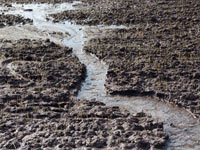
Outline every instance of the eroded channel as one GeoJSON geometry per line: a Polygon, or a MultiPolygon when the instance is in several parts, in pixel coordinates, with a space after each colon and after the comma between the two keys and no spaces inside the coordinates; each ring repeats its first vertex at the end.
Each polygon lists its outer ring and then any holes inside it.
{"type": "MultiPolygon", "coordinates": [[[[96,99],[105,103],[109,105],[117,105],[125,108],[132,112],[140,112],[142,111],[148,114],[152,115],[153,118],[158,120],[164,122],[165,131],[169,134],[170,140],[167,149],[170,150],[196,150],[200,149],[200,126],[198,122],[186,111],[168,104],[144,97],[129,97],[119,96],[115,97],[106,95],[106,91],[104,87],[106,76],[108,66],[103,62],[97,59],[94,55],[88,54],[83,51],[83,46],[91,35],[87,35],[88,31],[96,33],[97,29],[123,28],[123,26],[113,26],[107,27],[99,26],[93,27],[81,26],[73,24],[69,22],[58,23],[54,23],[51,21],[46,21],[49,14],[57,13],[64,10],[75,9],[73,5],[80,2],[75,2],[73,3],[66,3],[53,5],[51,4],[29,4],[25,5],[17,4],[13,4],[11,9],[6,13],[15,14],[19,14],[25,17],[33,20],[33,25],[30,27],[40,32],[41,33],[31,32],[30,36],[41,37],[47,36],[43,38],[49,38],[54,41],[67,46],[73,48],[73,53],[78,57],[81,62],[86,65],[87,69],[87,77],[78,95],[78,99],[96,99]],[[62,32],[64,36],[57,37],[51,36],[51,32],[62,32]],[[43,35],[37,36],[34,34],[39,34],[44,33],[43,35]],[[32,9],[32,11],[25,11],[29,9],[32,9]]],[[[27,32],[30,31],[22,26],[16,27],[27,32]]],[[[97,36],[102,33],[98,32],[97,36]]]]}

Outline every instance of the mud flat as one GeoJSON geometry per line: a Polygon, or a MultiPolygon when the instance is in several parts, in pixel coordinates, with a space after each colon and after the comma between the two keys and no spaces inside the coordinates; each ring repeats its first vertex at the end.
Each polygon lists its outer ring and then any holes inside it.
{"type": "MultiPolygon", "coordinates": [[[[117,1],[116,3],[112,1],[88,1],[88,4],[84,3],[82,9],[64,11],[60,13],[51,15],[54,19],[54,22],[61,22],[69,18],[74,23],[85,25],[101,25],[97,27],[90,26],[87,30],[91,30],[90,37],[92,39],[86,42],[83,49],[89,53],[93,53],[102,61],[106,62],[106,64],[102,63],[96,59],[96,64],[94,58],[89,59],[90,63],[82,59],[82,56],[78,56],[81,61],[87,64],[87,70],[88,76],[78,96],[80,98],[84,98],[91,99],[95,98],[104,102],[110,105],[114,105],[123,106],[132,112],[136,112],[143,111],[157,119],[164,122],[164,129],[169,134],[170,141],[167,149],[185,150],[186,149],[200,149],[200,139],[197,133],[200,133],[200,126],[197,122],[199,106],[199,98],[195,99],[191,98],[199,92],[188,88],[199,83],[191,81],[198,72],[198,61],[199,57],[198,53],[199,47],[198,41],[199,37],[199,27],[198,23],[199,17],[199,2],[189,0],[180,2],[174,1],[161,1],[157,2],[149,1],[117,1]],[[123,29],[116,29],[113,24],[125,25],[128,27],[123,29]],[[190,62],[196,66],[193,71],[190,62]],[[111,26],[102,28],[102,24],[111,26]],[[188,76],[183,74],[182,72],[187,72],[188,76]],[[105,31],[106,28],[113,29],[105,31]],[[187,53],[191,54],[189,59],[187,53]],[[190,95],[184,97],[182,94],[190,95]],[[174,104],[180,106],[175,108],[174,104]],[[109,96],[105,92],[112,94],[109,96]],[[128,5],[127,3],[136,5],[128,5]],[[114,7],[118,7],[117,11],[114,7]],[[115,19],[111,19],[114,15],[115,19]],[[170,77],[174,77],[172,81],[170,77]],[[185,109],[189,110],[189,114],[185,109]],[[106,92],[104,85],[106,85],[106,92]],[[178,64],[174,63],[178,61],[178,64]]],[[[83,53],[88,58],[92,58],[87,56],[83,53]]]]}
{"type": "Polygon", "coordinates": [[[54,99],[51,101],[46,102],[42,101],[37,102],[26,105],[11,100],[7,105],[7,109],[4,109],[1,113],[0,138],[1,136],[0,148],[3,149],[73,149],[89,149],[93,148],[104,149],[150,149],[151,146],[162,150],[166,143],[168,137],[164,131],[163,133],[163,124],[152,120],[151,117],[146,116],[144,113],[140,113],[132,115],[127,110],[122,110],[118,107],[108,107],[103,103],[92,101],[78,101],[74,99],[69,100],[67,97],[65,100],[54,99]]]}
{"type": "Polygon", "coordinates": [[[130,114],[127,110],[116,107],[111,107],[107,106],[103,103],[95,101],[79,100],[71,97],[76,96],[81,84],[85,77],[85,66],[81,64],[75,56],[71,56],[72,49],[67,47],[62,47],[48,40],[44,41],[23,39],[16,41],[12,41],[3,39],[0,44],[1,50],[1,74],[0,78],[1,86],[0,90],[1,94],[0,101],[1,110],[0,123],[0,148],[3,149],[85,149],[97,148],[102,149],[108,148],[113,149],[145,149],[156,148],[161,149],[165,146],[169,136],[163,130],[163,124],[154,120],[149,116],[144,113],[140,113],[130,114]]]}
{"type": "MultiPolygon", "coordinates": [[[[76,37],[82,37],[81,32],[77,27],[67,24],[55,24],[51,22],[47,22],[44,17],[48,16],[48,12],[56,12],[59,8],[55,9],[55,6],[45,4],[32,6],[33,11],[27,11],[21,6],[22,11],[17,10],[12,14],[21,13],[33,20],[33,25],[36,29],[29,26],[23,27],[17,27],[18,31],[34,29],[27,37],[31,39],[19,38],[26,34],[15,37],[19,40],[14,40],[12,36],[4,36],[13,40],[6,39],[0,39],[0,51],[1,55],[0,64],[0,84],[1,82],[0,91],[1,95],[0,100],[1,113],[0,118],[0,149],[4,150],[11,149],[91,149],[164,149],[168,140],[168,136],[163,127],[163,123],[155,120],[151,117],[142,112],[138,113],[131,113],[125,109],[115,106],[107,106],[102,102],[82,100],[78,100],[74,98],[79,90],[81,84],[84,80],[86,76],[86,69],[85,65],[81,64],[78,58],[81,54],[78,55],[81,47],[82,41],[76,41],[76,37]],[[52,35],[55,29],[63,29],[67,34],[69,28],[69,35],[63,39],[63,34],[56,36],[52,35]],[[38,38],[49,32],[50,39],[43,40],[38,38]],[[59,45],[51,40],[57,38],[59,45]],[[38,35],[34,35],[36,33],[39,29],[38,35]],[[32,34],[34,39],[30,38],[32,34]],[[43,10],[38,13],[41,8],[43,10]]],[[[14,28],[5,28],[10,29],[14,30],[14,28]]]]}
{"type": "Polygon", "coordinates": [[[195,117],[199,118],[200,114],[199,75],[199,51],[200,47],[199,43],[200,33],[200,27],[198,23],[200,20],[199,15],[200,11],[200,3],[192,0],[188,0],[180,2],[174,1],[161,1],[157,2],[149,1],[145,1],[141,2],[137,1],[119,1],[115,2],[111,0],[91,3],[88,2],[86,6],[81,9],[64,11],[64,12],[52,15],[50,16],[54,17],[54,22],[60,21],[68,19],[78,24],[95,25],[114,25],[125,25],[129,27],[128,29],[124,29],[110,30],[100,37],[93,38],[84,48],[87,52],[92,53],[109,64],[106,83],[107,92],[111,94],[128,95],[156,96],[159,100],[163,100],[185,108],[191,112],[195,117]]]}
{"type": "Polygon", "coordinates": [[[27,23],[30,23],[28,24],[32,23],[32,20],[24,18],[18,15],[19,16],[11,15],[6,14],[8,15],[2,14],[0,14],[0,28],[2,28],[6,26],[9,26],[19,24],[23,24],[23,25],[27,23]]]}

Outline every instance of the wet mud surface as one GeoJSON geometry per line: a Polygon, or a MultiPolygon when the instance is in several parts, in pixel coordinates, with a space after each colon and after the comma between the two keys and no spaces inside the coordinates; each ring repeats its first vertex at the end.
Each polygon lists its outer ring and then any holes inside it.
{"type": "Polygon", "coordinates": [[[159,99],[174,103],[179,106],[185,107],[198,117],[200,116],[199,77],[198,78],[199,71],[199,55],[198,50],[199,48],[198,39],[192,39],[189,41],[178,38],[171,43],[170,38],[166,38],[165,33],[154,34],[156,36],[163,36],[163,44],[159,40],[155,40],[152,32],[142,32],[137,30],[137,28],[133,28],[131,29],[123,29],[108,31],[103,37],[91,39],[88,45],[83,48],[87,51],[94,54],[108,63],[109,67],[107,75],[106,84],[107,91],[111,94],[143,96],[155,96],[159,99]],[[178,45],[182,47],[184,49],[179,49],[178,45]],[[170,47],[167,47],[169,43],[170,47]]]}
{"type": "Polygon", "coordinates": [[[40,101],[46,100],[47,101],[63,99],[76,95],[80,87],[82,81],[85,77],[85,66],[79,63],[78,58],[71,56],[72,49],[66,47],[62,47],[48,40],[44,41],[29,40],[11,41],[3,40],[1,44],[1,91],[1,105],[3,109],[10,100],[15,100],[20,101],[23,99],[28,103],[35,100],[40,101]]]}
{"type": "Polygon", "coordinates": [[[65,11],[61,13],[51,15],[54,19],[55,22],[68,19],[78,24],[95,25],[114,25],[123,25],[130,26],[126,29],[118,29],[108,31],[100,37],[96,37],[90,40],[84,50],[95,55],[109,64],[109,67],[107,75],[106,86],[108,93],[112,94],[127,95],[131,95],[154,96],[158,98],[185,108],[194,114],[194,116],[200,118],[199,67],[199,51],[200,47],[199,43],[200,35],[200,27],[198,23],[200,19],[199,15],[200,11],[200,2],[192,0],[180,1],[161,1],[157,2],[153,1],[118,1],[116,2],[112,1],[105,1],[90,3],[81,9],[65,11]]]}
{"type": "MultiPolygon", "coordinates": [[[[0,149],[4,150],[11,149],[101,149],[152,149],[150,148],[164,149],[168,141],[168,136],[163,127],[163,123],[156,121],[144,113],[132,113],[116,106],[107,106],[102,102],[82,100],[77,100],[76,97],[82,83],[86,77],[86,68],[73,53],[73,49],[65,46],[61,46],[48,39],[44,40],[38,39],[33,40],[29,39],[9,40],[1,38],[0,43],[0,110],[0,149]]],[[[58,40],[62,39],[64,35],[53,31],[48,34],[56,38],[58,34],[58,40]]],[[[67,37],[72,36],[65,32],[67,37]]]]}
{"type": "Polygon", "coordinates": [[[50,149],[54,148],[59,149],[85,149],[96,148],[103,149],[107,148],[112,149],[143,149],[149,149],[152,147],[163,149],[168,139],[168,135],[163,130],[163,124],[155,121],[150,117],[143,113],[131,114],[126,110],[118,107],[110,107],[101,102],[81,100],[81,101],[71,98],[76,95],[81,83],[85,77],[85,66],[81,64],[75,56],[71,56],[72,49],[67,47],[62,47],[48,40],[42,41],[24,39],[17,41],[1,40],[1,74],[0,79],[1,85],[0,90],[1,94],[0,101],[1,110],[0,123],[0,149],[50,149]]]}
{"type": "Polygon", "coordinates": [[[84,4],[82,9],[74,10],[68,10],[51,16],[55,17],[55,22],[62,20],[71,20],[76,22],[77,24],[96,25],[102,24],[107,25],[128,25],[145,24],[147,23],[156,25],[163,24],[180,23],[178,22],[187,23],[192,23],[198,24],[199,20],[199,15],[200,11],[199,9],[200,5],[200,1],[190,0],[178,1],[174,0],[168,1],[163,0],[159,1],[149,0],[140,1],[136,0],[111,0],[89,1],[91,0],[85,1],[83,0],[84,4]]]}
{"type": "Polygon", "coordinates": [[[33,21],[31,19],[27,19],[22,17],[18,15],[18,16],[6,14],[0,14],[0,28],[7,27],[5,26],[10,26],[14,25],[21,24],[23,25],[29,23],[27,24],[31,24],[33,21]]]}
{"type": "Polygon", "coordinates": [[[0,135],[1,139],[0,146],[1,149],[53,149],[89,149],[94,148],[103,149],[107,148],[112,149],[150,149],[151,146],[159,149],[162,149],[168,138],[165,132],[163,132],[163,124],[154,121],[143,113],[140,113],[132,115],[126,110],[120,110],[119,107],[108,107],[103,103],[92,101],[87,101],[83,100],[79,101],[74,99],[70,100],[66,98],[65,100],[54,100],[50,102],[30,103],[27,105],[13,101],[9,103],[8,108],[1,112],[1,116],[0,135]]]}

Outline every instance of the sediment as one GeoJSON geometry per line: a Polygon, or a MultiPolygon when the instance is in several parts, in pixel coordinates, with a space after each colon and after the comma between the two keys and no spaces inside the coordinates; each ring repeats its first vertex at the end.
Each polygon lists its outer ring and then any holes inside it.
{"type": "Polygon", "coordinates": [[[72,49],[67,47],[62,47],[49,40],[43,41],[32,40],[24,39],[25,40],[14,41],[2,40],[0,54],[1,52],[1,91],[1,103],[3,106],[11,100],[16,100],[27,99],[26,102],[29,102],[29,98],[34,101],[34,97],[38,102],[39,99],[49,101],[57,99],[63,99],[68,97],[75,96],[80,88],[82,82],[85,78],[86,74],[86,69],[84,65],[80,63],[77,57],[71,55],[72,49]]]}
{"type": "Polygon", "coordinates": [[[19,24],[23,25],[29,23],[27,24],[32,24],[33,21],[31,19],[27,19],[19,15],[15,16],[16,15],[4,14],[0,14],[0,28],[6,27],[7,26],[11,26],[19,24]]]}
{"type": "Polygon", "coordinates": [[[142,113],[131,115],[126,110],[121,110],[117,107],[106,107],[105,104],[99,102],[82,100],[80,101],[73,99],[74,100],[65,99],[65,101],[52,101],[47,103],[43,102],[25,105],[13,102],[9,103],[8,107],[13,109],[5,109],[1,116],[0,135],[1,139],[0,146],[1,149],[17,149],[19,148],[26,149],[89,149],[94,148],[105,149],[150,149],[151,146],[159,149],[162,149],[166,144],[168,137],[164,131],[163,133],[163,127],[162,123],[156,122],[149,117],[142,113]]]}
{"type": "Polygon", "coordinates": [[[0,87],[0,109],[0,149],[4,150],[9,149],[89,149],[93,148],[106,149],[140,149],[149,149],[153,147],[160,149],[165,147],[168,140],[168,135],[164,132],[162,123],[155,121],[144,113],[130,114],[127,110],[116,107],[107,106],[103,103],[95,101],[79,100],[75,98],[82,82],[85,78],[86,74],[85,66],[80,63],[77,57],[71,55],[72,49],[67,47],[62,47],[47,39],[47,41],[23,39],[17,41],[1,40],[0,49],[1,56],[0,79],[1,86],[0,87]]]}
{"type": "Polygon", "coordinates": [[[174,0],[170,1],[161,1],[157,2],[153,1],[120,1],[115,2],[111,0],[92,3],[87,2],[87,7],[81,9],[65,11],[60,13],[51,15],[54,19],[55,22],[68,19],[78,24],[87,25],[124,25],[128,27],[125,29],[108,30],[99,37],[95,37],[85,44],[84,50],[95,55],[99,58],[105,61],[110,66],[107,75],[106,86],[108,93],[112,94],[127,95],[131,96],[135,95],[148,96],[153,96],[161,100],[175,104],[188,110],[196,117],[200,118],[200,108],[199,69],[199,51],[200,47],[199,43],[200,35],[198,22],[200,21],[199,15],[200,13],[200,2],[192,0],[180,1],[178,2],[174,0]]]}

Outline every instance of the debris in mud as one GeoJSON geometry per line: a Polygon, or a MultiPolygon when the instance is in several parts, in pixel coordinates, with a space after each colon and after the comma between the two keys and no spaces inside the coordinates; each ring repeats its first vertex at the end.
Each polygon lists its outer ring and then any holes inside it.
{"type": "Polygon", "coordinates": [[[71,35],[67,32],[50,32],[49,35],[50,33],[51,37],[54,37],[58,39],[63,39],[71,35]]]}
{"type": "Polygon", "coordinates": [[[23,17],[19,15],[15,16],[15,15],[4,14],[0,14],[0,28],[7,26],[9,26],[19,24],[23,24],[21,25],[28,24],[26,23],[32,24],[33,21],[30,19],[23,18],[23,17]]]}

